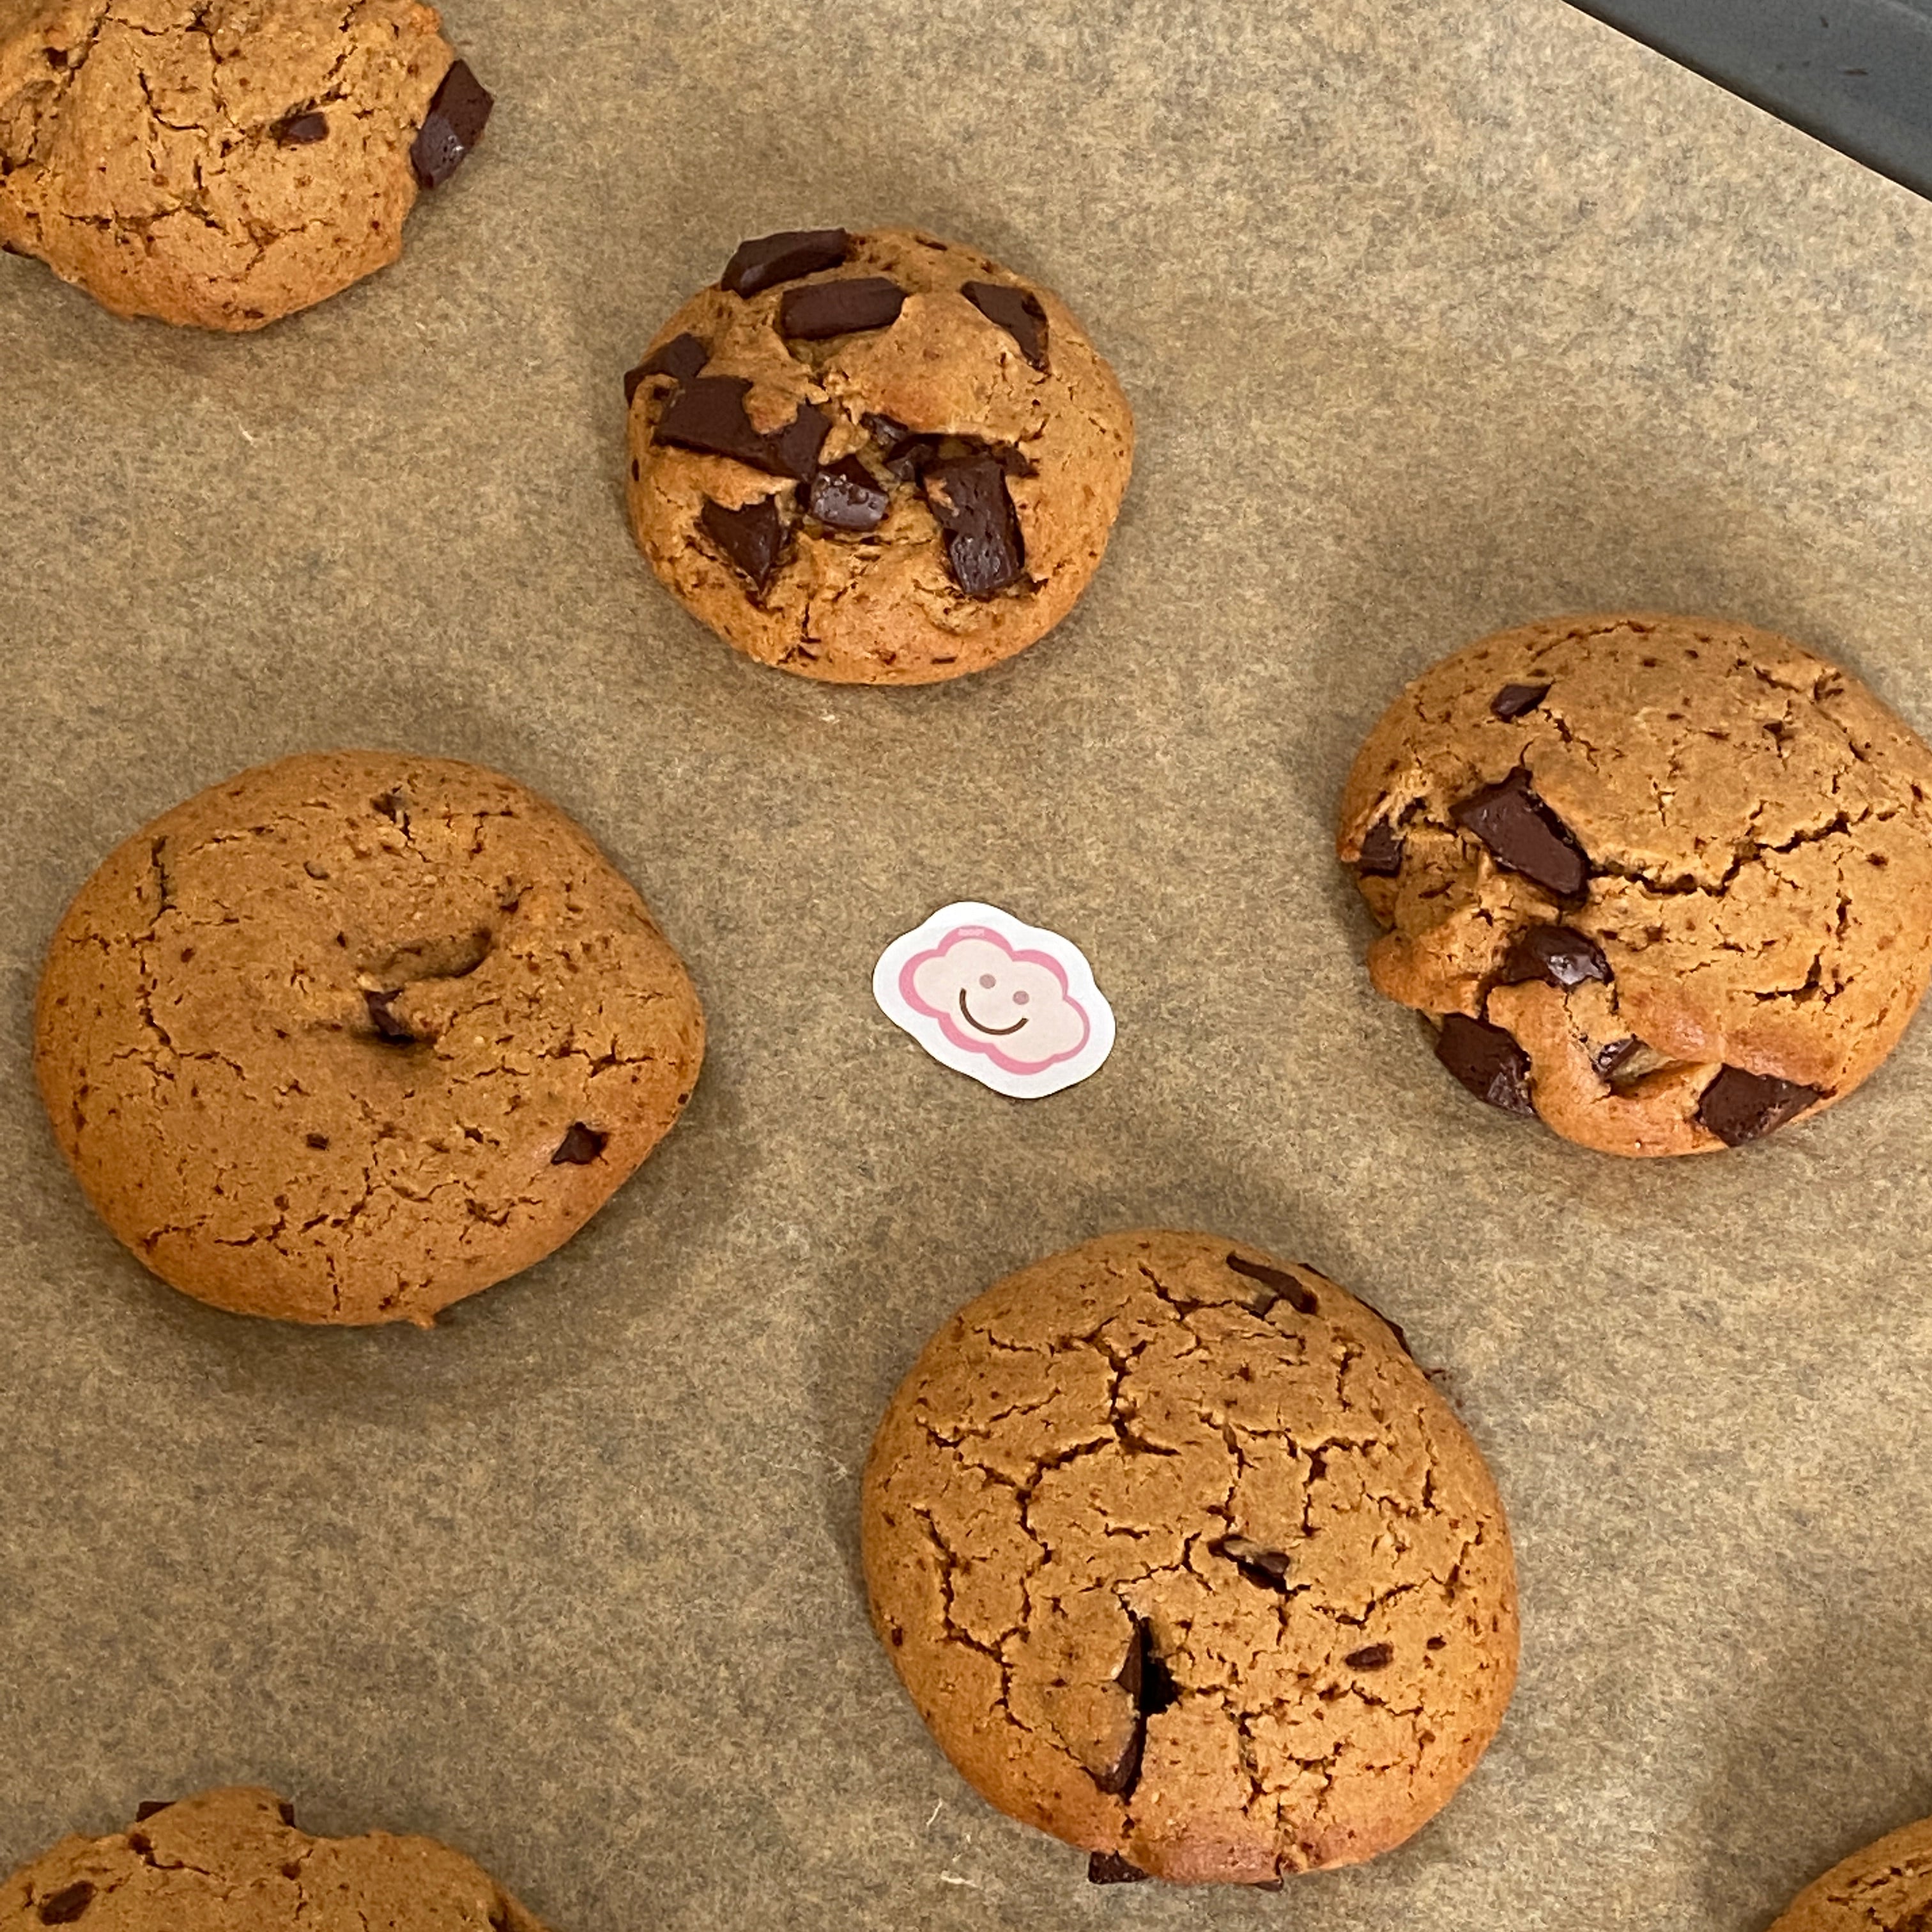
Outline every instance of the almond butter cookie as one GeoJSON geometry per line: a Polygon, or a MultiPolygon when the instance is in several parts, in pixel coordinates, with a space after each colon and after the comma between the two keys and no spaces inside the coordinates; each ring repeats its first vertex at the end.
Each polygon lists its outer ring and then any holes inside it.
{"type": "Polygon", "coordinates": [[[82,887],[55,933],[38,993],[35,1068],[57,1140],[112,1231],[164,1281],[226,1310],[318,1323],[430,1322],[437,1310],[533,1263],[568,1239],[643,1161],[676,1120],[699,1072],[704,1024],[693,986],[634,889],[564,813],[505,776],[459,763],[398,754],[344,752],[298,755],[245,772],[174,808],[115,850],[82,887]]]}
{"type": "Polygon", "coordinates": [[[961,1773],[1001,1810],[1090,1851],[1090,1877],[1255,1884],[1369,1858],[1406,1839],[1449,1800],[1498,1730],[1516,1676],[1517,1624],[1514,1560],[1501,1503],[1480,1453],[1388,1322],[1315,1271],[1206,1234],[1144,1232],[1103,1238],[1014,1274],[965,1306],[928,1346],[893,1399],[877,1435],[863,1481],[862,1549],[874,1624],[922,1717],[961,1773]]]}
{"type": "Polygon", "coordinates": [[[1564,620],[1501,632],[1439,662],[1411,685],[1379,722],[1356,759],[1341,802],[1339,850],[1384,932],[1368,953],[1376,988],[1429,1016],[1442,1064],[1478,1096],[1591,1148],[1634,1156],[1704,1152],[1739,1145],[1835,1103],[1868,1076],[1896,1043],[1932,975],[1932,752],[1848,673],[1778,635],[1731,622],[1639,614],[1564,620]]]}
{"type": "Polygon", "coordinates": [[[1771,1932],[1922,1932],[1932,1924],[1932,1820],[1924,1820],[1904,1827],[1852,1855],[1805,1889],[1771,1929],[1771,1932]]]}

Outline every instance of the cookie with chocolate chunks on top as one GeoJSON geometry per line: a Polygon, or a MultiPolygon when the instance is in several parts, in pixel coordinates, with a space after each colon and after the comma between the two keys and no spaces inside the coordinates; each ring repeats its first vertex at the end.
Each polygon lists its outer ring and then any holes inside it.
{"type": "Polygon", "coordinates": [[[736,647],[760,661],[827,681],[891,684],[935,682],[986,667],[1034,642],[1068,612],[1100,564],[1132,465],[1132,418],[1112,374],[1059,298],[974,250],[910,231],[823,229],[758,237],[739,246],[719,278],[670,317],[626,377],[628,504],[637,539],[659,577],[691,611],[736,647]],[[751,473],[790,478],[774,500],[787,537],[768,571],[751,568],[722,540],[709,504],[736,506],[768,493],[751,473]]]}
{"type": "Polygon", "coordinates": [[[210,0],[194,8],[146,8],[129,0],[0,7],[0,250],[39,257],[115,313],[226,332],[249,332],[325,299],[395,260],[418,194],[447,182],[483,136],[492,97],[442,34],[437,13],[416,0],[210,0]]]}
{"type": "Polygon", "coordinates": [[[1516,1668],[1514,1566],[1502,1506],[1479,1451],[1387,1320],[1312,1269],[1204,1234],[1154,1232],[1109,1235],[1021,1270],[965,1306],[931,1341],[894,1396],[875,1436],[862,1482],[862,1550],[874,1628],[921,1715],[956,1768],[995,1807],[1089,1852],[1091,1881],[1258,1884],[1372,1856],[1404,1840],[1450,1798],[1502,1721],[1516,1668]]]}
{"type": "Polygon", "coordinates": [[[1735,622],[1636,614],[1532,624],[1483,640],[1426,670],[1390,707],[1359,753],[1344,791],[1337,849],[1383,930],[1368,954],[1376,987],[1436,1022],[1438,1058],[1472,1092],[1586,1145],[1628,1156],[1716,1151],[1763,1140],[1840,1100],[1870,1074],[1897,1041],[1932,976],[1932,752],[1856,678],[1787,639],[1735,622]]]}

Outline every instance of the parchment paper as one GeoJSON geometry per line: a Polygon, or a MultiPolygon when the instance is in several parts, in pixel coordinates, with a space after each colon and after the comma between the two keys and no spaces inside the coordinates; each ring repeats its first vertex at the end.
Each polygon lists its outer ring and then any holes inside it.
{"type": "Polygon", "coordinates": [[[1568,608],[1654,606],[1736,614],[1840,656],[1932,730],[1932,208],[1552,0],[728,4],[449,0],[449,28],[500,103],[477,157],[413,216],[401,265],[308,316],[238,341],[116,322],[28,262],[0,261],[0,637],[6,675],[0,1180],[0,1864],[213,1780],[270,1781],[319,1829],[423,1829],[473,1852],[562,1932],[1231,1928],[1759,1930],[1797,1886],[1867,1838],[1932,1808],[1926,1197],[1932,1023],[1829,1118],[1733,1157],[1624,1165],[1485,1112],[1440,1074],[1412,1017],[1373,998],[1359,962],[1366,920],[1328,856],[1332,804],[1353,746],[1407,675],[1488,628],[1568,608]],[[866,1626],[854,1532],[857,1473],[879,1408],[929,1330],[999,1273],[1103,1228],[1204,1226],[1311,1261],[1402,1322],[1492,1457],[1519,1538],[1526,1634],[1521,1689],[1499,1742],[1439,1821],[1375,1865],[1259,1895],[1088,1887],[1080,1856],[991,1813],[931,1746],[866,1626]],[[29,1081],[28,1004],[44,944],[67,898],[114,842],[197,787],[292,748],[374,742],[486,761],[563,802],[640,884],[704,993],[712,1048],[686,1124],[578,1241],[430,1332],[310,1333],[217,1315],[150,1280],[95,1222],[57,1158],[29,1081]],[[619,499],[622,373],[661,318],[747,234],[905,220],[976,242],[1064,292],[1114,361],[1139,414],[1140,463],[1108,564],[1061,631],[992,674],[908,693],[823,689],[739,660],[676,609],[632,550],[619,499]],[[1119,1046],[1096,1078],[1046,1102],[1010,1102],[937,1066],[871,1006],[867,976],[886,940],[958,898],[984,898],[1080,943],[1119,1015],[1119,1046]]]}

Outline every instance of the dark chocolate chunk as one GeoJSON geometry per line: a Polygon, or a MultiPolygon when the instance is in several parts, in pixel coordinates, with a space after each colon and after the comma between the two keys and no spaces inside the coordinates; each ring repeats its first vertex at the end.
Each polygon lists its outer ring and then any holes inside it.
{"type": "Polygon", "coordinates": [[[286,1800],[278,1800],[278,1810],[285,1826],[294,1829],[296,1822],[296,1810],[292,1803],[286,1800]]]}
{"type": "Polygon", "coordinates": [[[1002,446],[996,452],[1004,471],[1010,477],[1028,478],[1038,473],[1034,464],[1018,448],[1010,446],[1002,446]]]}
{"type": "Polygon", "coordinates": [[[780,334],[789,339],[821,340],[842,334],[886,328],[896,320],[907,296],[904,290],[884,278],[860,278],[824,283],[788,291],[781,299],[778,325],[780,334]]]}
{"type": "Polygon", "coordinates": [[[95,1887],[88,1880],[77,1880],[40,1901],[38,1914],[42,1923],[50,1925],[68,1924],[79,1919],[86,1910],[94,1895],[95,1887]]]}
{"type": "Polygon", "coordinates": [[[1618,1069],[1642,1048],[1643,1042],[1634,1036],[1628,1036],[1598,1047],[1592,1055],[1592,1064],[1599,1078],[1607,1081],[1612,1078],[1618,1069]]]}
{"type": "Polygon", "coordinates": [[[928,503],[941,526],[948,571],[960,588],[970,596],[986,597],[1019,580],[1024,572],[1024,542],[1002,468],[994,457],[974,455],[941,459],[926,467],[921,478],[928,503]]]}
{"type": "Polygon", "coordinates": [[[739,570],[761,592],[769,583],[782,553],[787,533],[776,500],[766,496],[740,508],[730,508],[707,498],[700,514],[703,526],[739,570]]]}
{"type": "Polygon", "coordinates": [[[1145,1618],[1138,1619],[1133,1692],[1138,1707],[1144,1717],[1158,1714],[1171,1708],[1179,1700],[1180,1688],[1154,1647],[1150,1626],[1145,1618]]]}
{"type": "Polygon", "coordinates": [[[1264,1264],[1250,1262],[1232,1252],[1226,1257],[1226,1265],[1233,1271],[1256,1281],[1274,1291],[1273,1300],[1286,1300],[1296,1312],[1306,1316],[1318,1314],[1320,1305],[1317,1296],[1291,1274],[1264,1264]]]}
{"type": "Polygon", "coordinates": [[[313,110],[288,118],[276,125],[274,130],[274,139],[282,146],[310,145],[326,139],[329,128],[325,114],[313,110]]]}
{"type": "Polygon", "coordinates": [[[170,1808],[174,1801],[150,1801],[144,1800],[137,1804],[135,1816],[135,1822],[140,1822],[161,1811],[170,1808]]]}
{"type": "Polygon", "coordinates": [[[964,284],[960,292],[980,311],[1013,338],[1025,358],[1036,369],[1046,369],[1047,322],[1043,308],[1032,292],[1008,285],[974,281],[964,284]]]}
{"type": "Polygon", "coordinates": [[[1250,1582],[1279,1592],[1285,1592],[1292,1559],[1286,1552],[1274,1550],[1252,1539],[1232,1534],[1208,1545],[1210,1552],[1228,1559],[1250,1582]]]}
{"type": "Polygon", "coordinates": [[[753,296],[775,285],[842,265],[849,254],[850,237],[842,229],[811,231],[785,231],[742,242],[731,256],[718,285],[726,291],[744,297],[753,296]]]}
{"type": "Polygon", "coordinates": [[[625,392],[627,405],[634,400],[637,388],[647,379],[656,375],[668,375],[680,386],[689,382],[700,372],[709,360],[709,352],[698,337],[685,332],[660,347],[625,376],[625,392]]]}
{"type": "Polygon", "coordinates": [[[1538,980],[1568,990],[1590,981],[1609,984],[1612,976],[1607,959],[1599,946],[1587,935],[1559,925],[1540,923],[1520,933],[1506,955],[1502,970],[1502,983],[1511,985],[1538,980]]]}
{"type": "Polygon", "coordinates": [[[551,1158],[551,1165],[587,1166],[598,1159],[608,1141],[608,1136],[592,1129],[580,1121],[573,1123],[551,1158]]]}
{"type": "Polygon", "coordinates": [[[59,70],[65,70],[70,64],[69,54],[64,50],[50,46],[44,50],[50,65],[59,70]]]}
{"type": "Polygon", "coordinates": [[[1378,820],[1362,837],[1357,868],[1360,874],[1369,876],[1394,877],[1400,873],[1404,855],[1405,842],[1396,835],[1386,818],[1378,820]]]}
{"type": "Polygon", "coordinates": [[[1508,684],[1500,689],[1491,701],[1490,708],[1494,717],[1506,722],[1515,719],[1540,705],[1551,688],[1550,682],[1538,684],[1508,684]]]}
{"type": "Polygon", "coordinates": [[[1505,1030],[1460,1013],[1446,1016],[1435,1046],[1436,1057],[1453,1076],[1479,1098],[1504,1111],[1534,1118],[1534,1108],[1529,1094],[1529,1058],[1505,1030]]]}
{"type": "Polygon", "coordinates": [[[766,440],[772,456],[771,467],[776,473],[789,476],[803,483],[811,477],[817,465],[818,456],[831,425],[830,418],[813,404],[802,404],[790,423],[766,440]]]}
{"type": "Polygon", "coordinates": [[[478,82],[466,63],[459,59],[451,66],[437,89],[410,151],[411,165],[420,185],[431,189],[443,183],[454,172],[480,140],[494,105],[493,98],[478,82]]]}
{"type": "Polygon", "coordinates": [[[1760,1076],[1735,1066],[1725,1066],[1702,1094],[1698,1115],[1700,1123],[1727,1144],[1733,1147],[1758,1139],[1778,1129],[1823,1096],[1822,1090],[1772,1076],[1760,1076]]]}
{"type": "Polygon", "coordinates": [[[1105,1772],[1094,1774],[1100,1789],[1114,1796],[1130,1792],[1138,1774],[1144,1742],[1145,1719],[1170,1708],[1180,1695],[1178,1685],[1154,1647],[1150,1628],[1145,1618],[1136,1618],[1127,1652],[1114,1681],[1126,1692],[1138,1718],[1130,1736],[1114,1764],[1105,1772]]]}
{"type": "Polygon", "coordinates": [[[810,404],[802,405],[790,424],[769,438],[758,433],[743,406],[751,383],[742,377],[697,376],[675,392],[652,432],[654,441],[731,458],[769,473],[806,479],[810,474],[830,424],[828,417],[810,404]]]}
{"type": "Polygon", "coordinates": [[[1096,1851],[1090,1853],[1088,1874],[1088,1882],[1096,1885],[1144,1882],[1150,1875],[1114,1852],[1096,1851]]]}
{"type": "Polygon", "coordinates": [[[816,519],[836,529],[862,532],[874,529],[884,518],[890,501],[888,493],[856,455],[848,455],[835,464],[818,469],[812,478],[807,499],[807,510],[816,519]]]}
{"type": "Polygon", "coordinates": [[[1360,1671],[1372,1671],[1386,1668],[1394,1660],[1394,1653],[1392,1646],[1387,1642],[1378,1642],[1347,1654],[1342,1661],[1348,1668],[1360,1671]]]}
{"type": "Polygon", "coordinates": [[[1520,767],[1501,784],[1483,789],[1453,808],[1456,821],[1475,834],[1503,868],[1519,873],[1558,898],[1574,899],[1584,896],[1589,875],[1588,858],[1574,836],[1532,788],[1528,772],[1520,767]]]}
{"type": "Polygon", "coordinates": [[[392,1013],[392,1007],[401,988],[381,992],[367,991],[363,994],[368,1015],[377,1034],[386,1041],[400,1043],[411,1042],[416,1039],[406,1024],[392,1013]]]}
{"type": "Polygon", "coordinates": [[[887,472],[901,482],[912,482],[938,454],[938,440],[912,430],[886,416],[872,413],[862,417],[863,425],[880,448],[887,472]]]}

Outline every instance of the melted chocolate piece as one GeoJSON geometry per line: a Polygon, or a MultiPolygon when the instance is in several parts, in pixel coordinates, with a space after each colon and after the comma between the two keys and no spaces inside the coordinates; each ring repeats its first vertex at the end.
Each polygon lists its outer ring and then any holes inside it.
{"type": "Polygon", "coordinates": [[[1514,720],[1540,706],[1552,687],[1549,682],[1540,684],[1508,684],[1501,688],[1491,701],[1490,708],[1495,718],[1506,722],[1514,720]]]}
{"type": "Polygon", "coordinates": [[[927,501],[942,530],[947,568],[960,589],[972,597],[986,597],[1019,580],[1024,573],[1024,542],[1000,464],[991,456],[970,455],[938,460],[926,467],[921,478],[927,501]]]}
{"type": "Polygon", "coordinates": [[[688,332],[682,334],[658,349],[625,376],[625,392],[627,406],[634,400],[637,388],[649,377],[660,375],[669,376],[680,386],[698,376],[709,359],[709,352],[698,338],[688,332]]]}
{"type": "Polygon", "coordinates": [[[917,433],[889,417],[870,413],[862,418],[863,425],[880,448],[887,472],[901,482],[913,482],[938,453],[938,440],[917,433]]]}
{"type": "Polygon", "coordinates": [[[608,1141],[608,1136],[594,1130],[580,1121],[573,1123],[551,1158],[550,1165],[587,1166],[598,1159],[608,1141]]]}
{"type": "Polygon", "coordinates": [[[292,1801],[278,1800],[278,1812],[285,1826],[294,1829],[296,1822],[296,1810],[292,1801]]]}
{"type": "Polygon", "coordinates": [[[807,497],[807,509],[812,517],[835,529],[862,532],[875,529],[884,517],[890,500],[888,494],[856,455],[848,455],[836,463],[818,469],[813,476],[807,497]]]}
{"type": "Polygon", "coordinates": [[[1032,292],[1008,285],[973,280],[963,285],[960,293],[986,317],[1012,335],[1028,362],[1042,371],[1048,367],[1046,354],[1047,324],[1043,308],[1032,292]]]}
{"type": "Polygon", "coordinates": [[[1536,1118],[1529,1089],[1530,1060],[1512,1036],[1504,1030],[1460,1014],[1446,1016],[1434,1048],[1438,1060],[1457,1080],[1480,1099],[1502,1110],[1527,1118],[1536,1118]]]}
{"type": "Polygon", "coordinates": [[[1208,1545],[1210,1552],[1232,1562],[1250,1582],[1283,1593],[1292,1558],[1286,1552],[1273,1550],[1250,1538],[1232,1534],[1208,1545]]]}
{"type": "Polygon", "coordinates": [[[748,378],[698,376],[674,393],[652,433],[655,442],[727,457],[771,474],[803,478],[808,476],[830,427],[829,418],[811,404],[802,405],[790,424],[768,438],[758,433],[743,406],[750,386],[748,378]]]}
{"type": "Polygon", "coordinates": [[[137,1804],[135,1816],[135,1822],[140,1822],[162,1810],[170,1808],[175,1801],[150,1801],[144,1800],[137,1804]]]}
{"type": "Polygon", "coordinates": [[[1098,1885],[1144,1882],[1150,1876],[1115,1852],[1096,1851],[1090,1853],[1088,1874],[1088,1883],[1098,1885]]]}
{"type": "Polygon", "coordinates": [[[843,334],[889,327],[896,320],[907,296],[904,290],[884,278],[860,278],[824,283],[787,292],[780,302],[778,332],[789,340],[822,340],[843,334]]]}
{"type": "Polygon", "coordinates": [[[1697,1114],[1700,1124],[1732,1148],[1760,1138],[1778,1130],[1823,1096],[1822,1090],[1771,1076],[1761,1076],[1726,1065],[1703,1091],[1697,1114]]]}
{"type": "Polygon", "coordinates": [[[750,298],[779,284],[842,265],[850,254],[850,237],[842,229],[812,231],[784,231],[741,243],[728,264],[718,285],[727,292],[750,298]]]}
{"type": "Polygon", "coordinates": [[[766,587],[778,565],[788,535],[776,500],[766,496],[740,508],[730,508],[707,498],[700,512],[701,525],[734,565],[760,592],[766,587]]]}
{"type": "Polygon", "coordinates": [[[1373,1671],[1385,1668],[1394,1660],[1393,1646],[1387,1642],[1377,1642],[1346,1655],[1343,1660],[1346,1667],[1360,1671],[1373,1671]]]}
{"type": "Polygon", "coordinates": [[[1378,820],[1362,837],[1357,868],[1359,873],[1366,876],[1392,877],[1399,874],[1404,856],[1405,841],[1396,835],[1386,818],[1378,820]]]}
{"type": "Polygon", "coordinates": [[[94,1897],[95,1887],[88,1880],[79,1880],[40,1901],[38,1914],[43,1924],[50,1925],[68,1924],[81,1918],[94,1897]]]}
{"type": "Polygon", "coordinates": [[[402,990],[398,988],[384,992],[364,991],[364,996],[367,1010],[376,1034],[385,1041],[398,1043],[412,1043],[416,1038],[405,1023],[393,1014],[391,1006],[402,990]]]}
{"type": "Polygon", "coordinates": [[[1464,799],[1453,808],[1456,821],[1479,837],[1501,866],[1522,874],[1557,898],[1574,899],[1584,896],[1589,875],[1588,858],[1574,836],[1532,788],[1528,772],[1520,767],[1504,781],[1464,799]]]}
{"type": "Polygon", "coordinates": [[[1104,1772],[1094,1774],[1100,1790],[1112,1795],[1130,1794],[1138,1775],[1144,1741],[1146,1718],[1170,1708],[1180,1696],[1179,1687],[1154,1648],[1150,1626],[1145,1618],[1137,1618],[1126,1654],[1115,1679],[1132,1702],[1137,1719],[1131,1736],[1114,1765],[1104,1772]]]}
{"type": "Polygon", "coordinates": [[[329,131],[326,116],[320,111],[310,111],[286,118],[276,125],[273,131],[276,141],[281,146],[298,146],[318,143],[326,138],[329,131]]]}
{"type": "Polygon", "coordinates": [[[1318,1297],[1290,1273],[1264,1264],[1249,1261],[1232,1252],[1226,1256],[1226,1264],[1232,1271],[1259,1282],[1274,1292],[1268,1307],[1277,1300],[1286,1300],[1300,1314],[1312,1316],[1319,1312],[1318,1297]]]}
{"type": "Polygon", "coordinates": [[[410,164],[419,184],[426,189],[439,186],[454,172],[480,140],[494,105],[493,98],[478,82],[466,63],[459,59],[452,64],[437,89],[410,151],[410,164]]]}
{"type": "Polygon", "coordinates": [[[1592,1066],[1600,1078],[1607,1081],[1612,1079],[1618,1068],[1642,1049],[1643,1043],[1634,1036],[1604,1044],[1591,1055],[1592,1066]]]}
{"type": "Polygon", "coordinates": [[[1539,924],[1520,932],[1505,956],[1501,982],[1510,986],[1537,980],[1567,990],[1589,982],[1610,983],[1613,975],[1600,946],[1586,935],[1558,924],[1539,924]]]}

